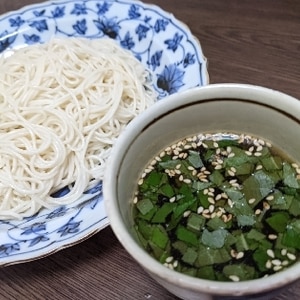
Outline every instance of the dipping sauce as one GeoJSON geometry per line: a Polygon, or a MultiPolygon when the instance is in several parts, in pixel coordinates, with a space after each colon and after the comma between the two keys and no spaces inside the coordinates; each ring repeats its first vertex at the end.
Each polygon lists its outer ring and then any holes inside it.
{"type": "Polygon", "coordinates": [[[134,227],[141,244],[153,257],[169,268],[199,278],[222,281],[244,281],[271,275],[290,266],[298,260],[300,247],[300,166],[293,162],[267,141],[252,136],[228,133],[218,133],[216,134],[202,134],[185,138],[169,146],[158,154],[144,171],[138,183],[133,203],[134,227]]]}

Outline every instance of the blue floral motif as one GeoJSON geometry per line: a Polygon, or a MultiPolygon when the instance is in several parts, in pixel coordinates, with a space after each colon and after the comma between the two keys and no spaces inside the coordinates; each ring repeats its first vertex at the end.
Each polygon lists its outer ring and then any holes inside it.
{"type": "Polygon", "coordinates": [[[30,45],[35,44],[39,42],[40,42],[40,36],[39,36],[35,34],[30,35],[24,34],[23,36],[26,44],[30,45]]]}
{"type": "Polygon", "coordinates": [[[122,47],[126,49],[131,50],[135,45],[134,40],[133,42],[133,37],[131,36],[129,32],[127,32],[123,40],[120,41],[122,47]]]}
{"type": "Polygon", "coordinates": [[[45,223],[35,223],[30,226],[23,228],[23,232],[20,234],[23,235],[37,234],[41,231],[45,231],[46,227],[45,223]]]}
{"type": "Polygon", "coordinates": [[[176,32],[173,38],[174,39],[169,39],[164,42],[164,43],[168,45],[168,49],[171,49],[174,53],[177,50],[178,46],[180,43],[183,37],[183,35],[180,35],[176,32]]]}
{"type": "Polygon", "coordinates": [[[34,16],[39,17],[43,16],[45,14],[46,10],[44,9],[39,11],[38,10],[34,10],[33,12],[34,16]]]}
{"type": "Polygon", "coordinates": [[[196,62],[195,55],[190,53],[187,53],[184,59],[183,64],[184,68],[188,67],[190,65],[194,64],[196,62]]]}
{"type": "Polygon", "coordinates": [[[165,31],[169,22],[167,19],[159,19],[155,22],[154,29],[156,33],[158,33],[162,31],[165,31]]]}
{"type": "Polygon", "coordinates": [[[65,16],[65,6],[59,7],[60,6],[56,7],[55,8],[51,13],[54,19],[55,18],[61,18],[65,16]]]}
{"type": "Polygon", "coordinates": [[[144,25],[140,24],[141,25],[137,25],[139,26],[137,27],[135,32],[137,33],[139,41],[140,41],[145,38],[147,37],[147,33],[150,29],[150,28],[144,25]]]}
{"type": "Polygon", "coordinates": [[[41,20],[37,21],[34,21],[30,23],[29,22],[29,26],[33,27],[34,28],[40,32],[42,32],[46,30],[48,30],[48,28],[47,21],[45,20],[41,20]]]}
{"type": "Polygon", "coordinates": [[[19,251],[20,250],[20,246],[19,243],[8,243],[0,245],[0,257],[7,256],[8,256],[12,253],[16,251],[19,251]]]}
{"type": "MultiPolygon", "coordinates": [[[[56,0],[26,7],[18,11],[7,14],[0,18],[0,53],[13,48],[39,43],[46,42],[54,35],[69,37],[83,37],[91,39],[106,37],[115,39],[122,47],[131,51],[135,57],[143,63],[150,71],[149,76],[158,95],[158,101],[170,94],[193,87],[203,85],[208,82],[206,66],[206,62],[199,44],[188,29],[175,19],[173,15],[166,13],[152,5],[148,5],[135,0],[56,0]]],[[[19,220],[0,220],[0,266],[44,256],[68,245],[74,244],[81,240],[85,237],[97,232],[107,225],[108,221],[104,207],[101,181],[84,192],[77,202],[67,205],[63,205],[50,209],[44,209],[32,216],[19,220]]],[[[57,198],[61,197],[70,192],[70,187],[66,187],[50,196],[57,198]]]]}
{"type": "Polygon", "coordinates": [[[0,53],[5,50],[13,44],[17,36],[17,34],[15,34],[9,35],[7,30],[6,30],[0,34],[0,53]]]}
{"type": "Polygon", "coordinates": [[[154,55],[152,55],[150,63],[152,66],[153,70],[154,70],[158,67],[160,66],[161,61],[163,53],[163,52],[161,49],[160,51],[156,51],[154,55]]]}
{"type": "Polygon", "coordinates": [[[87,30],[86,19],[81,19],[83,20],[78,21],[72,26],[75,31],[80,35],[85,35],[85,34],[87,30]]]}
{"type": "Polygon", "coordinates": [[[163,72],[163,73],[158,75],[157,85],[162,89],[170,94],[176,93],[184,84],[183,81],[184,73],[185,72],[180,69],[174,64],[173,64],[166,66],[163,72]]]}
{"type": "Polygon", "coordinates": [[[46,218],[47,219],[52,219],[62,217],[67,213],[67,209],[66,206],[61,206],[57,208],[52,211],[51,211],[46,218]]]}
{"type": "Polygon", "coordinates": [[[82,221],[77,222],[73,221],[73,218],[71,218],[69,222],[62,226],[62,227],[56,232],[62,234],[59,236],[64,236],[69,234],[73,234],[78,232],[80,228],[79,229],[80,224],[82,221]]]}
{"type": "Polygon", "coordinates": [[[105,1],[103,4],[97,3],[96,6],[98,10],[97,9],[97,14],[99,15],[103,15],[107,12],[108,12],[111,6],[111,4],[109,4],[105,1]]]}
{"type": "Polygon", "coordinates": [[[30,241],[29,246],[30,247],[36,246],[38,243],[47,241],[50,239],[46,236],[48,235],[38,235],[38,236],[34,238],[30,241]]]}
{"type": "Polygon", "coordinates": [[[129,9],[128,16],[129,14],[129,18],[134,19],[138,19],[141,15],[139,11],[140,7],[140,6],[133,4],[135,5],[131,5],[129,9]]]}
{"type": "Polygon", "coordinates": [[[75,3],[73,10],[72,9],[71,14],[73,14],[77,16],[82,15],[86,15],[87,13],[87,9],[85,4],[83,3],[84,4],[79,4],[75,3]]]}
{"type": "Polygon", "coordinates": [[[25,22],[20,16],[15,17],[17,18],[10,18],[9,20],[11,28],[12,27],[18,27],[22,26],[25,22]]]}
{"type": "Polygon", "coordinates": [[[105,35],[109,37],[114,39],[118,36],[120,28],[120,25],[116,22],[116,18],[107,18],[103,17],[103,18],[96,20],[93,21],[96,26],[98,29],[100,31],[105,35]]]}
{"type": "Polygon", "coordinates": [[[86,194],[93,194],[97,193],[102,192],[102,190],[103,184],[101,180],[100,182],[99,182],[95,185],[89,189],[88,189],[83,193],[86,194]]]}

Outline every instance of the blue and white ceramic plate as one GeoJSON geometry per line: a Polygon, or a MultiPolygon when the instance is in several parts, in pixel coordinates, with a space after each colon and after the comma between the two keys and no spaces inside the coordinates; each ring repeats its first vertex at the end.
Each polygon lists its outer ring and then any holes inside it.
{"type": "MultiPolygon", "coordinates": [[[[170,94],[185,90],[194,87],[208,84],[208,78],[206,60],[203,55],[199,41],[193,36],[188,28],[171,14],[165,12],[159,7],[132,0],[59,0],[28,6],[0,17],[0,55],[7,53],[11,50],[37,43],[45,43],[53,36],[66,38],[71,37],[101,38],[109,37],[118,41],[121,46],[129,50],[153,73],[154,81],[154,86],[158,93],[158,99],[162,99],[170,94]]],[[[40,258],[80,242],[95,234],[108,225],[108,221],[103,202],[101,182],[82,195],[85,203],[58,207],[52,210],[43,210],[31,217],[20,221],[0,221],[0,266],[4,266],[17,263],[25,262],[40,258]]]]}

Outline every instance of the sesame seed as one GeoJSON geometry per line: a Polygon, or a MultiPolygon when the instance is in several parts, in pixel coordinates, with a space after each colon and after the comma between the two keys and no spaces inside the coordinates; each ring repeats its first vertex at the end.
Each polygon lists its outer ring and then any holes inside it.
{"type": "Polygon", "coordinates": [[[215,200],[217,201],[221,199],[222,198],[222,194],[218,194],[217,196],[216,194],[215,200]]]}
{"type": "Polygon", "coordinates": [[[222,169],[222,165],[218,164],[217,164],[214,169],[217,170],[218,170],[222,169]]]}
{"type": "Polygon", "coordinates": [[[257,215],[261,214],[261,210],[260,209],[256,209],[255,214],[256,215],[257,215]]]}
{"type": "Polygon", "coordinates": [[[272,146],[272,144],[268,142],[265,143],[267,147],[271,148],[272,146]]]}
{"type": "Polygon", "coordinates": [[[180,169],[181,165],[182,164],[178,164],[174,167],[177,169],[180,169]]]}
{"type": "Polygon", "coordinates": [[[287,253],[287,257],[291,260],[296,260],[296,256],[295,255],[291,253],[287,253]]]}
{"type": "Polygon", "coordinates": [[[183,181],[184,177],[183,179],[183,175],[180,175],[179,177],[179,181],[183,181]]]}
{"type": "Polygon", "coordinates": [[[282,269],[282,265],[277,265],[273,267],[273,270],[276,272],[282,269]]]}
{"type": "Polygon", "coordinates": [[[218,148],[219,146],[217,142],[214,142],[213,145],[215,148],[218,148]]]}
{"type": "Polygon", "coordinates": [[[133,202],[135,205],[138,201],[138,198],[136,197],[134,197],[133,202]]]}
{"type": "MultiPolygon", "coordinates": [[[[228,171],[228,175],[233,177],[234,175],[235,177],[235,173],[233,171],[229,170],[228,171]]],[[[215,169],[216,169],[216,168],[215,167],[215,169]]]]}
{"type": "Polygon", "coordinates": [[[161,158],[165,156],[166,154],[165,150],[164,152],[163,150],[159,155],[161,158]]]}
{"type": "Polygon", "coordinates": [[[270,201],[274,200],[274,195],[269,195],[271,196],[266,197],[266,200],[270,201]]]}
{"type": "Polygon", "coordinates": [[[150,164],[151,166],[152,164],[152,166],[156,164],[158,162],[154,159],[153,159],[150,164]]]}
{"type": "Polygon", "coordinates": [[[169,201],[171,203],[175,202],[176,198],[175,196],[174,196],[170,198],[169,201]]]}
{"type": "Polygon", "coordinates": [[[233,207],[233,201],[230,199],[228,199],[227,202],[230,207],[233,207]]]}
{"type": "Polygon", "coordinates": [[[237,254],[236,250],[235,249],[231,249],[230,251],[230,255],[234,258],[236,258],[237,254]]]}
{"type": "Polygon", "coordinates": [[[177,160],[178,158],[178,156],[172,156],[172,160],[177,160]]]}
{"type": "Polygon", "coordinates": [[[166,258],[165,262],[168,263],[172,262],[174,258],[173,256],[170,256],[166,258]]]}
{"type": "Polygon", "coordinates": [[[271,261],[274,266],[280,266],[281,264],[281,260],[277,259],[274,259],[271,261]]]}
{"type": "Polygon", "coordinates": [[[230,146],[227,146],[226,150],[228,154],[231,153],[232,149],[230,146]]]}
{"type": "Polygon", "coordinates": [[[225,224],[228,220],[228,219],[227,215],[223,214],[221,217],[224,223],[225,221],[225,224]]]}
{"type": "Polygon", "coordinates": [[[268,249],[267,251],[267,255],[272,258],[275,258],[275,254],[273,250],[272,249],[268,249]]]}
{"type": "Polygon", "coordinates": [[[245,154],[249,156],[253,155],[251,154],[253,153],[249,151],[245,151],[245,154]]]}
{"type": "Polygon", "coordinates": [[[209,212],[212,213],[214,211],[215,207],[213,204],[211,204],[208,209],[209,209],[209,212]]]}
{"type": "Polygon", "coordinates": [[[236,172],[236,168],[235,167],[231,167],[230,169],[232,172],[236,172]]]}
{"type": "MultiPolygon", "coordinates": [[[[188,170],[192,171],[196,169],[192,166],[188,166],[188,170]]],[[[181,166],[181,165],[180,164],[180,166],[181,166]]]]}
{"type": "Polygon", "coordinates": [[[233,179],[228,182],[231,184],[233,184],[237,182],[237,179],[233,179]]]}
{"type": "Polygon", "coordinates": [[[208,196],[214,197],[214,192],[210,192],[212,191],[208,192],[208,196]]]}
{"type": "Polygon", "coordinates": [[[259,152],[263,150],[263,148],[260,144],[258,147],[257,145],[256,151],[259,152]]]}
{"type": "Polygon", "coordinates": [[[215,199],[211,197],[207,197],[209,198],[207,199],[209,203],[214,204],[215,204],[215,199]]]}
{"type": "Polygon", "coordinates": [[[272,267],[272,264],[270,260],[268,260],[265,265],[266,268],[269,269],[272,267]]]}
{"type": "Polygon", "coordinates": [[[227,217],[227,222],[228,222],[232,219],[233,215],[231,214],[230,213],[227,217]]]}
{"type": "Polygon", "coordinates": [[[204,208],[201,206],[199,206],[197,210],[197,214],[201,214],[203,212],[204,208]]]}
{"type": "Polygon", "coordinates": [[[144,181],[142,177],[138,182],[138,185],[142,185],[144,181]]]}
{"type": "Polygon", "coordinates": [[[236,153],[232,152],[228,154],[228,158],[231,158],[235,156],[235,154],[236,153]]]}
{"type": "Polygon", "coordinates": [[[268,203],[264,201],[263,203],[263,207],[265,210],[269,210],[270,208],[270,207],[269,203],[268,203]]]}
{"type": "Polygon", "coordinates": [[[178,265],[178,261],[176,259],[173,263],[173,267],[176,268],[178,265]]]}
{"type": "Polygon", "coordinates": [[[283,262],[282,260],[282,266],[286,266],[289,265],[289,261],[288,260],[284,260],[283,262]]]}
{"type": "Polygon", "coordinates": [[[228,195],[225,193],[223,193],[221,194],[223,198],[228,199],[228,195]]]}
{"type": "Polygon", "coordinates": [[[236,256],[236,259],[240,259],[244,257],[244,252],[238,252],[236,256]]]}
{"type": "Polygon", "coordinates": [[[191,179],[185,179],[182,181],[188,184],[192,182],[191,179]]]}
{"type": "Polygon", "coordinates": [[[256,152],[255,151],[254,156],[259,157],[263,154],[260,152],[256,152]]]}
{"type": "Polygon", "coordinates": [[[296,163],[292,163],[292,167],[296,169],[297,168],[299,168],[298,164],[296,163]]]}
{"type": "Polygon", "coordinates": [[[207,149],[208,147],[208,145],[204,143],[202,143],[202,146],[207,149]]]}
{"type": "Polygon", "coordinates": [[[287,256],[287,249],[282,249],[281,251],[281,255],[285,256],[286,254],[287,256]]]}
{"type": "Polygon", "coordinates": [[[273,234],[269,234],[268,237],[270,240],[273,240],[277,239],[277,235],[273,234]]]}
{"type": "Polygon", "coordinates": [[[299,174],[300,174],[300,168],[296,168],[296,173],[299,174]]]}
{"type": "Polygon", "coordinates": [[[208,189],[204,189],[203,192],[204,195],[207,195],[209,191],[208,189]]]}
{"type": "Polygon", "coordinates": [[[187,212],[186,210],[183,214],[183,217],[186,217],[184,218],[188,217],[191,213],[191,211],[189,210],[187,212]]]}
{"type": "Polygon", "coordinates": [[[175,169],[177,170],[172,171],[176,174],[179,175],[181,174],[181,170],[175,169]]]}
{"type": "Polygon", "coordinates": [[[264,167],[261,165],[257,165],[256,168],[256,170],[260,170],[264,167]]]}
{"type": "Polygon", "coordinates": [[[254,204],[256,200],[255,198],[252,198],[248,200],[249,205],[250,204],[254,204]]]}
{"type": "Polygon", "coordinates": [[[254,146],[251,146],[248,150],[248,151],[253,152],[254,150],[254,146]]]}
{"type": "Polygon", "coordinates": [[[234,275],[230,275],[229,278],[230,279],[234,282],[236,282],[240,281],[240,278],[238,276],[234,275]]]}
{"type": "Polygon", "coordinates": [[[207,213],[203,213],[202,216],[208,219],[212,217],[211,216],[208,212],[208,215],[207,213]]]}

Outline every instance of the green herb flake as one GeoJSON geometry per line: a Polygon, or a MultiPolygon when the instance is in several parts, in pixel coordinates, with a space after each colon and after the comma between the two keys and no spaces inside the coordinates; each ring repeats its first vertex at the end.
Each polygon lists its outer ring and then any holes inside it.
{"type": "Polygon", "coordinates": [[[204,166],[204,165],[200,156],[199,152],[190,150],[189,152],[188,159],[188,160],[193,167],[196,168],[200,168],[204,166]]]}
{"type": "Polygon", "coordinates": [[[225,240],[228,234],[228,231],[222,228],[218,229],[210,232],[210,231],[204,228],[201,238],[201,242],[205,245],[212,248],[218,249],[223,247],[225,243],[225,240]]]}
{"type": "Polygon", "coordinates": [[[298,165],[280,155],[280,150],[275,149],[262,140],[243,135],[239,136],[225,133],[221,138],[210,134],[187,138],[172,145],[159,154],[160,159],[154,159],[153,170],[145,172],[138,185],[133,210],[134,224],[133,228],[140,243],[152,256],[162,263],[169,261],[172,256],[177,265],[171,263],[167,265],[182,273],[201,278],[224,281],[240,281],[254,279],[277,272],[272,264],[272,259],[287,260],[287,255],[282,254],[282,250],[287,251],[292,258],[287,267],[300,256],[300,183],[298,165]]]}
{"type": "Polygon", "coordinates": [[[152,204],[151,200],[147,199],[143,199],[139,201],[138,201],[136,205],[137,208],[142,215],[145,215],[151,211],[154,207],[153,202],[152,204]]]}

